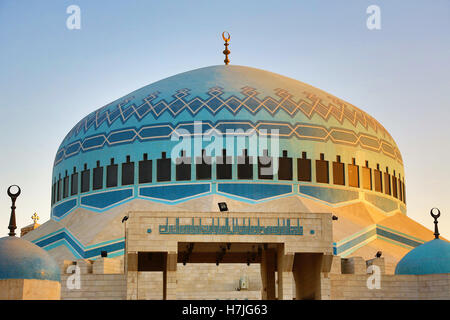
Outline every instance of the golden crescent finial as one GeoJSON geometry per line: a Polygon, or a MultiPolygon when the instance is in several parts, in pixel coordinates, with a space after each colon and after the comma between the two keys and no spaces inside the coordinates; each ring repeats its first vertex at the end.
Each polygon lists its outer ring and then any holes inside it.
{"type": "Polygon", "coordinates": [[[225,30],[222,34],[222,37],[225,42],[224,44],[225,48],[225,50],[223,52],[224,56],[225,54],[225,59],[224,61],[225,65],[228,65],[230,61],[228,57],[228,56],[230,53],[230,51],[228,49],[229,42],[231,37],[229,33],[226,31],[225,30]],[[227,34],[227,36],[224,35],[227,34]]]}
{"type": "Polygon", "coordinates": [[[225,30],[222,34],[222,37],[225,42],[229,42],[230,38],[231,38],[230,34],[226,31],[225,30]],[[226,32],[227,36],[226,38],[225,34],[226,32]]]}

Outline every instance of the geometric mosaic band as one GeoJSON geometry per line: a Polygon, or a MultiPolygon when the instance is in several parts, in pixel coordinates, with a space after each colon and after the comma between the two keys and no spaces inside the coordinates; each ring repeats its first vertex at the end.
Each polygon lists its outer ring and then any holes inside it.
{"type": "MultiPolygon", "coordinates": [[[[248,135],[254,133],[264,136],[265,135],[269,136],[271,130],[278,130],[279,138],[296,138],[302,140],[308,140],[325,142],[330,140],[334,143],[355,146],[360,146],[365,149],[382,153],[402,163],[401,157],[397,148],[388,142],[377,137],[369,135],[365,133],[357,133],[351,130],[340,128],[326,128],[322,126],[302,123],[291,124],[286,122],[264,121],[258,121],[254,123],[250,121],[222,121],[214,123],[207,121],[202,121],[201,129],[204,136],[219,134],[227,135],[227,130],[231,129],[235,130],[240,129],[244,130],[243,135],[248,135]]],[[[131,127],[99,133],[70,143],[64,146],[59,149],[55,158],[55,166],[65,159],[83,153],[104,148],[106,146],[112,146],[120,144],[129,144],[136,141],[165,140],[170,140],[173,135],[177,135],[177,130],[185,130],[193,135],[196,122],[184,122],[175,125],[170,123],[160,123],[152,125],[146,125],[139,128],[131,127]]],[[[233,132],[233,136],[238,135],[233,132]]]]}
{"type": "MultiPolygon", "coordinates": [[[[234,95],[224,96],[224,89],[220,87],[212,87],[205,94],[206,98],[199,96],[192,97],[188,88],[177,90],[170,101],[159,99],[160,92],[156,91],[144,98],[140,104],[136,106],[134,97],[130,96],[118,103],[107,105],[92,113],[83,119],[68,133],[63,142],[64,148],[59,150],[55,164],[72,155],[108,145],[133,141],[137,139],[154,139],[163,138],[168,139],[181,122],[177,125],[172,122],[162,123],[155,121],[165,114],[174,119],[186,112],[193,116],[204,110],[213,116],[225,109],[235,121],[237,114],[243,110],[247,111],[244,117],[248,119],[248,113],[255,115],[262,111],[269,113],[271,117],[280,112],[291,119],[299,113],[305,118],[310,119],[315,115],[327,122],[333,118],[341,124],[345,121],[356,129],[358,124],[366,129],[371,128],[377,133],[382,133],[391,139],[389,134],[380,123],[361,110],[334,97],[327,96],[332,102],[326,104],[319,97],[307,92],[301,92],[305,97],[294,100],[293,95],[284,89],[278,88],[274,90],[274,96],[258,97],[259,94],[255,88],[246,86],[241,89],[241,97],[234,95]],[[110,128],[117,120],[124,124],[132,118],[139,122],[147,117],[152,117],[145,122],[152,125],[139,128],[127,128],[128,132],[119,133],[113,131],[100,133],[82,140],[69,141],[81,132],[86,133],[92,126],[96,129],[105,123],[110,128]]],[[[360,146],[375,151],[380,151],[402,162],[400,153],[395,146],[388,142],[369,135],[341,128],[327,128],[306,123],[291,124],[278,122],[274,125],[287,137],[295,136],[300,139],[310,139],[318,141],[326,141],[330,139],[334,142],[360,146]]],[[[266,124],[258,122],[254,123],[242,121],[241,126],[256,129],[266,124]]],[[[227,123],[222,121],[215,123],[210,123],[210,127],[221,132],[225,132],[222,127],[227,123]]],[[[221,119],[227,119],[222,114],[221,119]]]]}

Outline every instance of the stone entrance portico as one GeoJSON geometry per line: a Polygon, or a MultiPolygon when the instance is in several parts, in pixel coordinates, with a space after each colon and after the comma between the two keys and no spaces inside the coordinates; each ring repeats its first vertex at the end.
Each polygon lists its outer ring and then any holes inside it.
{"type": "Polygon", "coordinates": [[[191,263],[220,264],[260,264],[261,278],[261,299],[320,299],[329,295],[323,274],[330,271],[332,256],[332,223],[331,214],[297,213],[276,213],[194,212],[150,212],[130,211],[126,223],[126,254],[125,268],[127,272],[127,299],[138,299],[140,273],[146,272],[162,272],[162,290],[164,299],[177,299],[177,293],[188,291],[193,288],[181,280],[182,285],[178,287],[178,282],[184,274],[177,273],[178,264],[186,265],[191,263]]]}

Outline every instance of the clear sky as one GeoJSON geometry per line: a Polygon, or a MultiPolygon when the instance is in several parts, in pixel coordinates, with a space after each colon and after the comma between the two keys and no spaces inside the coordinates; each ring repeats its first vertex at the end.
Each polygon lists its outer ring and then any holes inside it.
{"type": "Polygon", "coordinates": [[[31,216],[36,210],[43,222],[49,219],[52,165],[57,148],[66,134],[81,118],[98,108],[138,88],[171,75],[201,67],[223,63],[221,31],[231,32],[231,63],[264,69],[297,79],[322,89],[363,109],[383,124],[397,142],[404,159],[407,191],[408,215],[430,229],[434,226],[428,211],[435,206],[441,209],[440,233],[450,239],[450,46],[450,0],[394,1],[365,0],[329,1],[196,0],[180,1],[170,0],[127,1],[81,0],[24,1],[0,0],[0,235],[6,235],[11,203],[5,192],[10,184],[19,184],[23,191],[17,203],[18,228],[31,223],[31,216]],[[81,30],[70,30],[66,27],[67,7],[74,4],[81,8],[81,30]],[[381,30],[369,30],[366,25],[368,5],[377,4],[381,10],[381,30]]]}

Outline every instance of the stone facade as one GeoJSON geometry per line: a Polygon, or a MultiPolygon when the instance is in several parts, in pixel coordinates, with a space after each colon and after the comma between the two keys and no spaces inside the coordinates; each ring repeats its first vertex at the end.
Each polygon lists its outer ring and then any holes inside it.
{"type": "Polygon", "coordinates": [[[78,300],[82,299],[91,300],[124,300],[126,297],[126,278],[124,274],[123,264],[120,259],[101,258],[94,261],[81,259],[74,261],[64,261],[61,265],[62,270],[61,279],[61,298],[67,300],[78,300]],[[77,285],[76,280],[80,280],[77,285]]]}
{"type": "Polygon", "coordinates": [[[9,279],[5,280],[0,280],[0,300],[59,300],[61,293],[61,286],[59,282],[55,281],[46,280],[28,279],[9,279]]]}
{"type": "Polygon", "coordinates": [[[259,217],[257,213],[199,213],[194,216],[188,212],[164,212],[158,213],[128,212],[126,247],[127,254],[125,259],[115,258],[100,258],[96,260],[81,259],[74,261],[64,261],[60,264],[63,270],[61,295],[62,299],[128,299],[132,300],[189,299],[249,299],[253,300],[268,299],[450,299],[450,275],[396,275],[386,274],[385,257],[366,260],[361,257],[342,258],[331,254],[332,235],[330,215],[285,213],[269,214],[259,217]],[[249,224],[257,218],[259,227],[276,226],[281,218],[295,220],[302,219],[302,235],[252,234],[228,234],[219,230],[214,234],[201,234],[198,225],[223,227],[235,219],[244,219],[249,224]],[[69,288],[74,271],[79,273],[80,288],[69,288]],[[248,279],[248,287],[241,289],[238,283],[241,278],[248,279]]]}
{"type": "MultiPolygon", "coordinates": [[[[345,300],[394,300],[450,299],[450,274],[422,275],[393,275],[381,273],[380,289],[369,289],[366,284],[370,276],[365,269],[359,268],[353,273],[341,273],[342,265],[349,263],[335,256],[329,273],[321,272],[321,294],[320,299],[345,300]]],[[[181,264],[177,265],[176,299],[215,300],[262,300],[262,292],[261,269],[259,264],[225,264],[221,265],[201,264],[194,263],[185,265],[181,264]],[[247,276],[249,280],[249,290],[239,290],[239,279],[243,276],[247,276]]],[[[62,273],[61,299],[91,299],[122,300],[128,299],[163,300],[163,272],[137,272],[138,295],[131,295],[127,297],[127,283],[125,274],[101,274],[100,273],[81,273],[81,288],[72,290],[67,289],[67,281],[70,274],[62,273]]],[[[285,283],[291,292],[290,299],[295,299],[296,295],[293,274],[285,274],[285,283]]],[[[381,258],[374,261],[362,261],[369,266],[373,264],[380,266],[381,271],[384,262],[381,258]]],[[[93,269],[97,262],[93,261],[93,269]]],[[[278,292],[278,284],[275,291],[278,292]]],[[[121,261],[117,259],[118,265],[121,261]]]]}
{"type": "Polygon", "coordinates": [[[439,299],[450,300],[450,274],[423,275],[382,275],[381,289],[368,289],[367,284],[367,275],[341,274],[330,275],[331,290],[331,294],[330,298],[334,300],[420,300],[439,299]]]}

